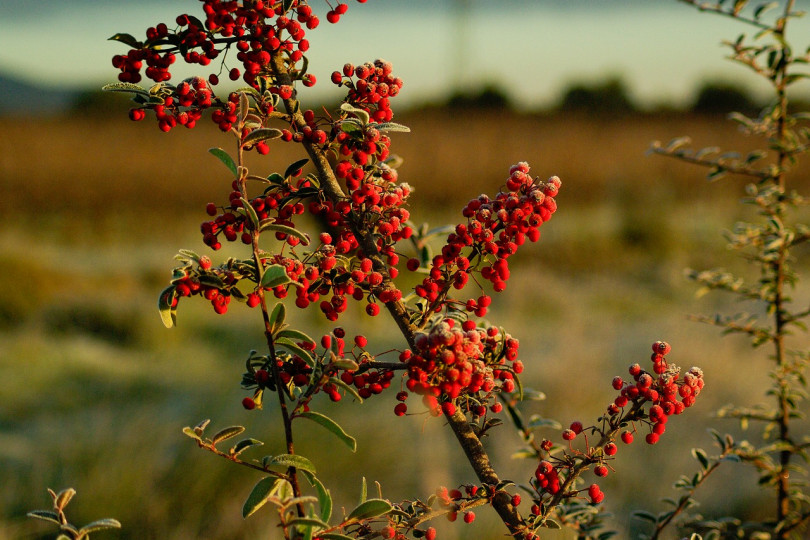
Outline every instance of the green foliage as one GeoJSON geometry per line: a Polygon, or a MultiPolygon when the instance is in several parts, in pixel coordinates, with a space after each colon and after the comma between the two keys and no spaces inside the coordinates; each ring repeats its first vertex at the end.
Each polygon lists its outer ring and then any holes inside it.
{"type": "Polygon", "coordinates": [[[94,521],[82,527],[78,527],[69,523],[64,512],[65,508],[72,499],[76,492],[73,488],[67,488],[57,493],[50,489],[47,490],[53,501],[53,510],[37,510],[29,512],[28,516],[34,518],[50,522],[58,525],[61,532],[58,539],[77,540],[89,540],[91,533],[104,530],[121,528],[121,524],[117,520],[109,518],[94,521]]]}
{"type": "MultiPolygon", "coordinates": [[[[766,147],[743,155],[734,151],[718,155],[719,148],[690,149],[688,138],[675,139],[666,146],[656,143],[652,151],[709,168],[710,181],[731,174],[749,179],[743,204],[755,210],[757,221],[737,223],[726,235],[729,247],[754,268],[750,277],[720,269],[700,271],[691,270],[686,274],[701,286],[699,295],[713,290],[732,294],[743,302],[754,303],[753,313],[703,315],[694,319],[721,327],[726,334],[746,334],[754,348],[769,346],[771,367],[767,375],[751,371],[750,376],[760,379],[771,405],[738,406],[730,404],[718,411],[717,417],[738,420],[743,431],[752,424],[760,426],[760,440],[735,442],[731,436],[713,433],[721,452],[711,459],[701,450],[692,450],[701,467],[692,477],[683,476],[674,486],[686,493],[677,501],[672,501],[673,509],[656,516],[646,512],[635,515],[654,524],[653,538],[678,517],[681,529],[710,538],[727,537],[797,539],[806,533],[810,512],[810,494],[801,476],[806,475],[808,458],[804,443],[809,435],[801,433],[797,420],[803,418],[808,357],[806,320],[810,310],[794,306],[791,291],[797,287],[800,278],[794,267],[794,250],[808,240],[808,226],[799,222],[806,199],[788,188],[796,162],[810,149],[810,134],[805,115],[790,113],[787,88],[808,76],[804,67],[810,60],[810,52],[795,57],[785,33],[791,21],[801,14],[793,11],[793,0],[781,4],[781,13],[767,20],[765,14],[780,3],[760,4],[750,11],[747,0],[710,3],[682,0],[703,10],[715,12],[756,28],[758,32],[751,38],[743,34],[729,44],[733,59],[771,83],[774,99],[757,117],[745,116],[751,112],[735,112],[731,117],[748,135],[763,137],[766,147]],[[690,516],[686,511],[697,504],[693,494],[706,478],[723,462],[735,462],[751,466],[758,474],[758,485],[773,494],[775,512],[764,521],[749,523],[736,518],[706,519],[698,514],[690,516]]],[[[703,91],[696,108],[708,111],[718,100],[745,110],[752,105],[728,88],[703,91]]]]}

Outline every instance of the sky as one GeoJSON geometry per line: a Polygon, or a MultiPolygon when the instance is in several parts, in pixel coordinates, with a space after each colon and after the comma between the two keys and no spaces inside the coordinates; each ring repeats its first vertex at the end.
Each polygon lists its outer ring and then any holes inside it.
{"type": "MultiPolygon", "coordinates": [[[[441,100],[452,89],[490,83],[504,89],[520,106],[530,108],[551,105],[571,83],[593,83],[614,75],[622,77],[638,102],[652,107],[659,103],[686,104],[701,81],[752,81],[744,68],[724,59],[728,49],[720,43],[750,29],[723,17],[701,12],[676,0],[369,0],[365,5],[349,0],[349,11],[337,26],[325,22],[326,0],[311,0],[311,5],[322,12],[322,24],[307,37],[311,40],[310,69],[323,83],[316,86],[321,93],[329,90],[328,75],[348,61],[357,64],[380,57],[393,62],[396,73],[406,82],[399,101],[417,103],[441,100]]],[[[200,14],[199,0],[1,0],[0,5],[0,72],[50,87],[96,87],[115,81],[116,73],[109,62],[113,55],[127,51],[124,45],[106,40],[113,34],[124,31],[142,39],[146,28],[162,21],[170,22],[180,13],[200,14]]],[[[805,47],[810,39],[810,16],[795,22],[794,34],[805,47]]],[[[810,8],[810,0],[797,0],[797,9],[810,8]]],[[[176,71],[181,78],[193,72],[176,71]]],[[[756,91],[764,88],[748,85],[756,91]]]]}

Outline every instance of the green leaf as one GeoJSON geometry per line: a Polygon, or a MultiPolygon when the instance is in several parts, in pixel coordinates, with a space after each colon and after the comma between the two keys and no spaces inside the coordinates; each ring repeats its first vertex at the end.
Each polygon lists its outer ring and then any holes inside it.
{"type": "Polygon", "coordinates": [[[350,358],[335,358],[330,364],[337,369],[340,369],[350,371],[355,371],[359,369],[359,364],[354,360],[350,358]]]}
{"type": "Polygon", "coordinates": [[[389,501],[382,499],[375,499],[369,499],[357,506],[348,516],[348,520],[358,520],[356,521],[372,518],[386,514],[394,508],[389,501]]]}
{"type": "Polygon", "coordinates": [[[338,378],[334,377],[330,377],[329,381],[330,383],[343,389],[354,397],[359,403],[363,403],[363,398],[359,394],[356,389],[352,386],[348,385],[338,378]]]}
{"type": "Polygon", "coordinates": [[[350,118],[345,120],[340,123],[340,129],[344,132],[350,135],[361,137],[363,133],[363,127],[358,120],[350,118]]]}
{"type": "Polygon", "coordinates": [[[272,457],[268,462],[268,464],[273,464],[282,465],[288,467],[294,467],[299,470],[306,471],[315,474],[316,470],[314,464],[308,459],[300,455],[288,454],[282,454],[272,457]]]}
{"type": "Polygon", "coordinates": [[[315,340],[303,332],[293,329],[285,329],[276,334],[276,338],[288,338],[293,339],[300,342],[315,343],[315,340]]]}
{"type": "Polygon", "coordinates": [[[309,351],[305,350],[296,343],[286,338],[280,338],[275,341],[275,345],[285,348],[300,357],[312,367],[314,368],[315,362],[309,351]]]}
{"type": "Polygon", "coordinates": [[[282,233],[296,237],[300,240],[303,245],[309,245],[310,241],[308,235],[294,228],[284,225],[277,224],[265,219],[265,221],[260,224],[259,230],[263,232],[268,230],[282,233]]]}
{"type": "Polygon", "coordinates": [[[182,429],[182,432],[191,438],[200,441],[201,437],[191,428],[187,426],[182,429]]]}
{"type": "Polygon", "coordinates": [[[308,158],[303,158],[289,165],[285,171],[284,178],[288,178],[293,176],[298,170],[303,168],[309,160],[308,158]]]}
{"type": "Polygon", "coordinates": [[[279,184],[283,184],[284,182],[284,177],[278,173],[273,173],[269,175],[268,174],[267,180],[272,183],[279,184]]]}
{"type": "Polygon", "coordinates": [[[300,496],[298,497],[290,498],[284,500],[284,503],[281,507],[282,511],[296,505],[302,505],[310,503],[317,503],[317,497],[313,496],[300,496]]]}
{"type": "Polygon", "coordinates": [[[244,451],[253,446],[260,446],[264,444],[264,442],[251,438],[241,440],[228,451],[231,456],[237,456],[244,451]]]}
{"type": "Polygon", "coordinates": [[[117,41],[125,44],[135,49],[139,49],[143,48],[143,43],[139,41],[133,36],[129,34],[125,33],[117,33],[114,35],[107,39],[113,41],[117,41]]]}
{"type": "Polygon", "coordinates": [[[317,536],[323,540],[354,540],[353,538],[339,533],[324,533],[317,536]]]}
{"type": "Polygon", "coordinates": [[[254,513],[271,499],[275,494],[287,481],[283,479],[270,477],[267,477],[260,480],[253,488],[243,506],[242,514],[243,518],[247,518],[254,513]]]}
{"type": "Polygon", "coordinates": [[[286,523],[287,526],[306,526],[317,527],[321,529],[324,529],[330,526],[326,523],[315,517],[298,517],[291,520],[286,523]]]}
{"type": "Polygon", "coordinates": [[[243,141],[243,145],[248,146],[262,141],[274,139],[281,137],[283,131],[273,128],[260,128],[252,131],[243,141]]]}
{"type": "Polygon", "coordinates": [[[280,302],[276,304],[271,313],[269,321],[273,332],[274,333],[283,327],[286,314],[286,309],[284,303],[280,302]]]}
{"type": "Polygon", "coordinates": [[[122,82],[104,85],[100,90],[105,91],[133,93],[140,95],[149,96],[148,92],[143,88],[135,84],[122,82]]]}
{"type": "Polygon", "coordinates": [[[657,523],[657,517],[650,512],[644,511],[635,511],[632,513],[632,517],[653,523],[657,523]]]}
{"type": "Polygon", "coordinates": [[[175,286],[171,285],[162,291],[159,297],[158,306],[161,319],[166,328],[171,328],[176,326],[176,309],[172,305],[175,295],[175,286]]]}
{"type": "Polygon", "coordinates": [[[40,519],[48,521],[61,525],[59,518],[59,516],[56,512],[44,510],[35,510],[27,513],[26,515],[29,517],[40,519]]]}
{"type": "Polygon", "coordinates": [[[218,443],[224,440],[229,439],[238,435],[245,431],[245,427],[241,426],[232,426],[223,429],[217,433],[212,437],[212,444],[216,445],[218,443]]]}
{"type": "Polygon", "coordinates": [[[318,501],[320,509],[320,518],[327,523],[330,519],[332,514],[332,500],[330,492],[325,487],[321,481],[313,474],[303,470],[301,471],[310,483],[316,489],[318,501]]]}
{"type": "Polygon", "coordinates": [[[260,285],[265,288],[273,288],[280,285],[283,285],[290,282],[291,280],[287,274],[285,268],[280,265],[272,265],[266,268],[265,268],[260,285]]]}
{"type": "Polygon", "coordinates": [[[320,413],[312,411],[307,411],[299,414],[298,416],[309,419],[319,424],[331,432],[335,435],[350,448],[352,452],[356,451],[357,444],[355,439],[349,435],[332,419],[320,413]]]}
{"type": "Polygon", "coordinates": [[[705,471],[709,466],[709,460],[705,452],[701,449],[697,448],[693,448],[691,451],[692,455],[700,462],[702,467],[705,471]]]}
{"type": "Polygon", "coordinates": [[[552,419],[546,419],[535,415],[531,418],[527,428],[534,429],[532,428],[547,427],[553,429],[560,429],[562,428],[561,424],[557,421],[552,419]]]}
{"type": "Polygon", "coordinates": [[[259,228],[259,219],[257,214],[255,210],[248,200],[243,197],[239,197],[242,204],[242,207],[252,224],[254,228],[259,228]]]}
{"type": "Polygon", "coordinates": [[[381,123],[374,126],[378,131],[403,132],[411,132],[410,128],[401,124],[396,123],[392,122],[384,122],[386,123],[381,123]]]}
{"type": "Polygon", "coordinates": [[[54,507],[63,510],[74,496],[75,496],[76,492],[74,488],[68,488],[59,492],[56,496],[54,500],[54,507]]]}
{"type": "Polygon", "coordinates": [[[81,528],[79,532],[86,535],[92,532],[109,529],[116,528],[121,528],[121,523],[115,519],[109,518],[97,520],[90,523],[81,528]]]}
{"type": "Polygon", "coordinates": [[[369,124],[370,116],[368,112],[362,109],[355,107],[348,103],[343,103],[340,108],[344,111],[354,114],[362,123],[364,125],[369,124]]]}
{"type": "Polygon", "coordinates": [[[284,13],[290,10],[293,4],[293,0],[283,0],[282,5],[282,12],[284,13]]]}
{"type": "Polygon", "coordinates": [[[204,420],[200,422],[193,428],[193,432],[197,435],[201,437],[204,431],[210,423],[210,419],[204,419],[204,420]]]}
{"type": "Polygon", "coordinates": [[[234,175],[235,177],[237,174],[237,168],[236,164],[231,156],[224,150],[220,148],[211,148],[207,151],[216,157],[224,164],[225,164],[234,175]]]}
{"type": "Polygon", "coordinates": [[[239,101],[237,112],[239,123],[240,128],[244,127],[244,122],[248,115],[250,107],[248,98],[246,93],[238,93],[239,101]]]}

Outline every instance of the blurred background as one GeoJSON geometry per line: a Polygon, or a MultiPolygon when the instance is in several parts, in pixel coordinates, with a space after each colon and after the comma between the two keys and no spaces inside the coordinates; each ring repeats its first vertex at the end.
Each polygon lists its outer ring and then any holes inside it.
{"type": "MultiPolygon", "coordinates": [[[[724,117],[732,110],[755,114],[768,100],[764,89],[728,60],[720,43],[748,29],[673,1],[372,1],[362,7],[353,3],[341,23],[311,32],[310,70],[322,81],[302,98],[308,104],[337,102],[341,96],[327,81],[332,69],[381,57],[391,61],[406,85],[394,102],[395,120],[411,127],[411,134],[395,134],[392,150],[404,158],[399,178],[413,185],[412,219],[436,226],[460,221],[460,208],[472,197],[500,189],[513,162],[529,161],[534,175],[562,177],[558,214],[516,258],[507,290],[496,297],[489,319],[520,339],[525,385],[545,392],[547,400],[525,405],[524,414],[588,423],[597,417],[612,398],[611,377],[648,358],[653,340],[669,340],[676,365],[704,367],[708,388],[689,415],[673,419],[659,445],[622,447],[612,474],[602,482],[612,526],[628,539],[644,529],[630,516],[633,509],[662,510],[659,498],[676,496],[671,483],[697,467],[688,449],[711,446],[708,426],[755,439],[759,433],[711,418],[721,404],[764,402],[766,351],[751,352],[745,340],[687,320],[687,314],[754,310],[723,296],[697,297],[684,268],[746,268],[725,247],[722,230],[754,215],[739,203],[746,180],[734,177],[708,184],[702,170],[646,153],[651,142],[691,134],[695,145],[743,151],[764,145],[743,135],[724,117]]],[[[207,201],[222,202],[230,190],[228,174],[205,149],[231,143],[211,122],[201,121],[196,129],[161,133],[153,122],[127,121],[128,99],[97,90],[117,77],[109,59],[126,48],[105,39],[119,31],[141,36],[146,27],[198,9],[199,2],[172,0],[131,2],[5,0],[0,6],[0,266],[4,270],[0,311],[0,539],[53,537],[52,529],[24,517],[28,510],[49,507],[46,487],[78,489],[68,515],[80,524],[106,516],[120,519],[124,530],[98,535],[105,538],[214,539],[275,538],[271,511],[241,519],[241,505],[258,476],[199,450],[180,429],[211,417],[212,429],[240,423],[266,444],[257,456],[284,452],[273,406],[247,414],[239,385],[247,351],[263,348],[259,313],[235,304],[226,316],[216,316],[205,302],[183,301],[176,330],[164,330],[156,310],[157,295],[168,282],[178,248],[206,251],[198,232],[207,201]]],[[[438,487],[474,482],[472,472],[448,429],[423,413],[395,419],[393,394],[374,397],[363,408],[349,401],[317,404],[359,440],[353,455],[317,426],[300,426],[297,451],[313,459],[339,507],[353,508],[364,475],[392,499],[426,497],[438,487]]],[[[760,516],[771,504],[749,471],[731,466],[714,476],[703,495],[705,515],[760,516]]],[[[535,470],[531,463],[509,459],[521,442],[506,425],[486,443],[502,476],[522,482],[535,470]]],[[[369,335],[374,353],[400,347],[384,317],[371,320],[356,310],[340,321],[352,333],[369,335]]],[[[474,526],[437,524],[441,538],[500,538],[502,526],[481,510],[474,526]]],[[[301,153],[280,143],[251,164],[259,175],[282,170],[301,153]]],[[[319,314],[294,310],[290,321],[315,336],[329,329],[319,314]]],[[[792,175],[794,188],[808,188],[810,168],[804,163],[792,175]]],[[[802,51],[810,34],[804,19],[791,30],[802,51]]],[[[806,286],[795,292],[797,303],[810,300],[806,286]]],[[[810,92],[792,96],[806,111],[810,92]]],[[[797,264],[807,272],[807,252],[800,252],[797,264]]]]}

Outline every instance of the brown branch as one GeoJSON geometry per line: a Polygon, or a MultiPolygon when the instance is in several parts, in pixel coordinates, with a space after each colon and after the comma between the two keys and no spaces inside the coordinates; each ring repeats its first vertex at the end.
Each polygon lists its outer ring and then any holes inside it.
{"type": "MultiPolygon", "coordinates": [[[[475,434],[463,414],[457,410],[455,414],[448,418],[448,423],[456,436],[477,476],[484,484],[497,485],[500,481],[480,440],[475,434]]],[[[338,183],[323,149],[304,139],[303,144],[317,170],[322,189],[328,198],[334,201],[344,200],[346,196],[338,183]]],[[[395,287],[387,272],[387,265],[380,255],[372,235],[362,230],[362,225],[349,216],[349,223],[366,257],[370,258],[375,269],[383,274],[382,290],[395,287]]],[[[525,521],[511,502],[511,497],[505,491],[493,494],[492,504],[504,523],[515,538],[524,538],[526,529],[525,521]]],[[[415,349],[416,328],[411,324],[409,315],[404,304],[400,301],[392,301],[384,304],[411,348],[415,349]]],[[[292,85],[292,80],[281,53],[277,52],[272,55],[271,65],[277,84],[292,85]]],[[[292,117],[294,125],[301,131],[307,125],[295,96],[284,100],[285,108],[292,117]]]]}

